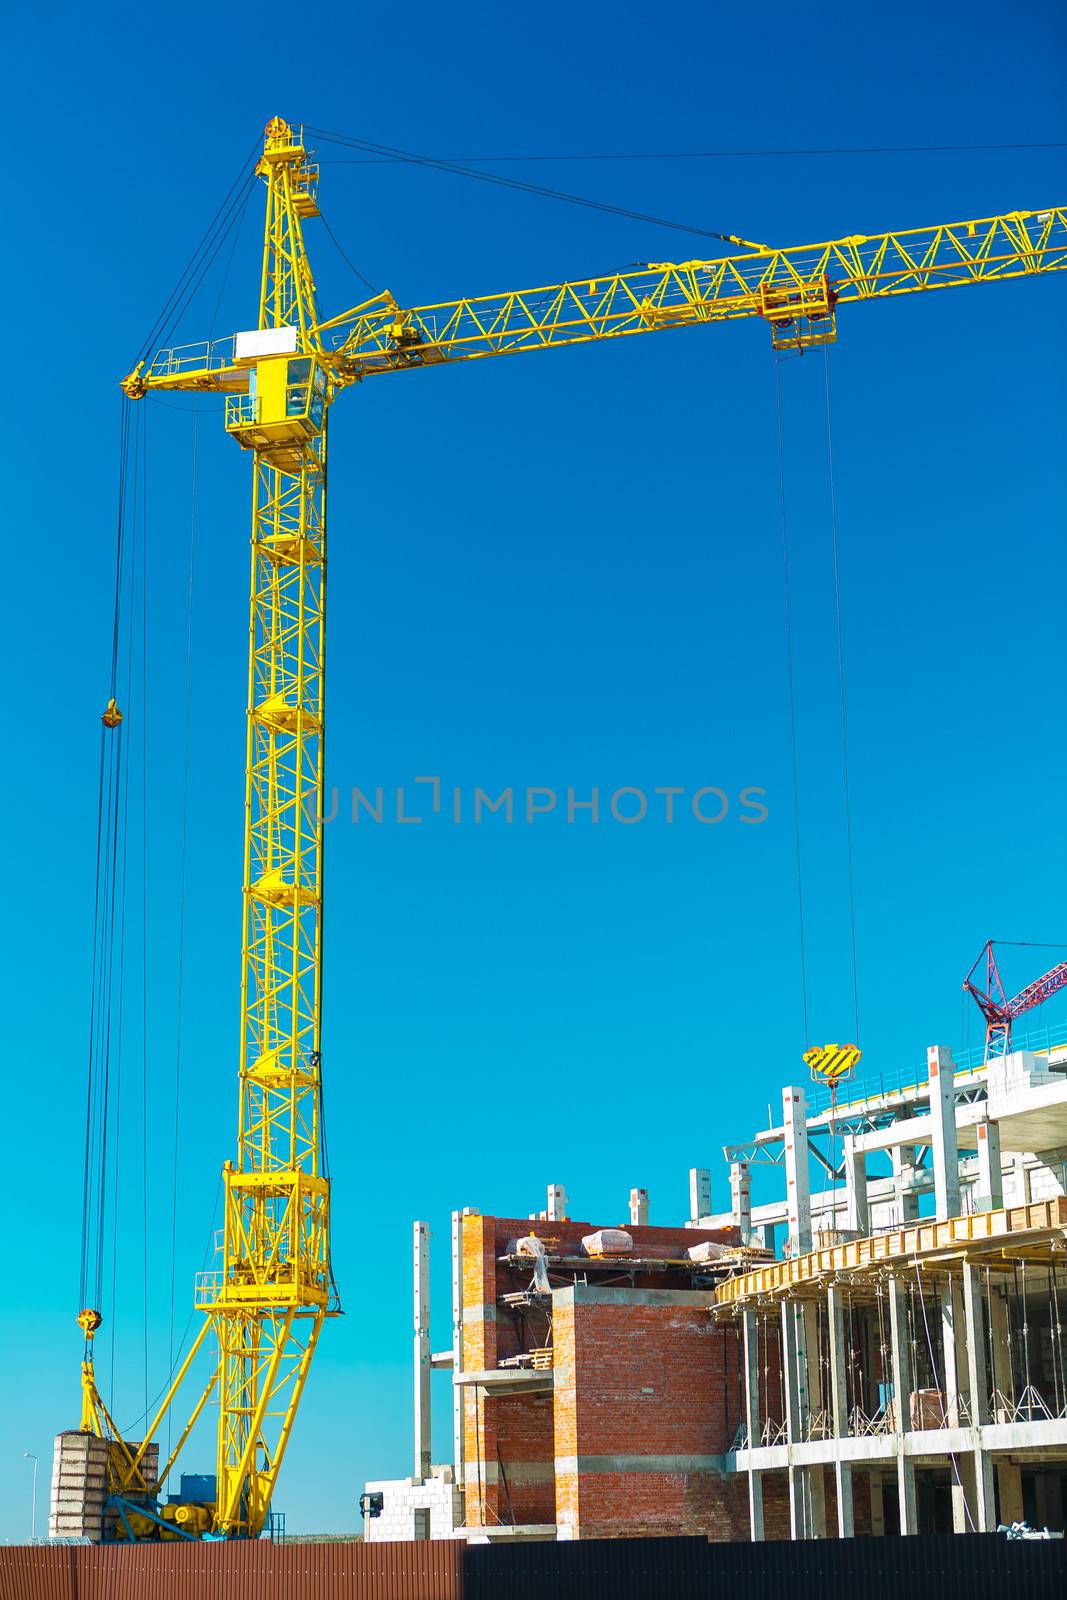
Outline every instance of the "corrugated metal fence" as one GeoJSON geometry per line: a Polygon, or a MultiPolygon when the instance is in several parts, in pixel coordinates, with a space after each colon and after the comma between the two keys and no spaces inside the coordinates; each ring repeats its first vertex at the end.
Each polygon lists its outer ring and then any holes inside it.
{"type": "Polygon", "coordinates": [[[734,1594],[748,1600],[963,1600],[1062,1600],[1067,1596],[1067,1543],[1010,1541],[992,1534],[713,1545],[699,1539],[641,1539],[471,1548],[465,1564],[465,1600],[676,1600],[683,1596],[734,1594]]]}
{"type": "Polygon", "coordinates": [[[0,1547],[0,1600],[632,1600],[677,1600],[681,1597],[733,1593],[750,1600],[953,1600],[1063,1600],[1067,1592],[1067,1542],[1010,1542],[997,1535],[944,1536],[724,1545],[693,1539],[638,1539],[463,1548],[462,1543],[276,1545],[175,1545],[124,1547],[0,1547]]]}
{"type": "Polygon", "coordinates": [[[218,1543],[124,1547],[0,1547],[0,1600],[463,1600],[463,1545],[445,1542],[364,1545],[360,1543],[274,1545],[264,1542],[243,1545],[218,1543]]]}

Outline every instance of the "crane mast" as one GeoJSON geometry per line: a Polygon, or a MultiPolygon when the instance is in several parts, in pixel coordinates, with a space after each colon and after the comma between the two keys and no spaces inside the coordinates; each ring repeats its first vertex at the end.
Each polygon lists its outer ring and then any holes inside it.
{"type": "MultiPolygon", "coordinates": [[[[228,339],[161,351],[122,380],[131,400],[157,390],[219,391],[226,396],[225,427],[253,459],[238,1128],[236,1159],[225,1162],[221,1264],[198,1279],[195,1302],[204,1319],[140,1445],[123,1442],[97,1390],[91,1353],[100,1312],[85,1308],[82,1427],[113,1441],[111,1487],[121,1508],[126,1494],[152,1537],[153,1495],[145,1454],[210,1331],[217,1341],[218,1359],[157,1482],[163,1484],[209,1399],[218,1399],[217,1497],[211,1523],[217,1535],[255,1538],[263,1527],[323,1321],[337,1312],[330,1261],[329,1176],[325,1162],[321,1068],[327,412],[340,389],[376,374],[746,317],[763,318],[778,349],[802,349],[834,340],[838,304],[1042,273],[1067,268],[1067,216],[1061,208],[781,250],[769,248],[716,261],[663,263],[557,285],[405,310],[387,293],[323,323],[319,318],[301,224],[316,214],[317,171],[298,132],[278,117],[268,123],[257,171],[266,186],[266,204],[258,326],[228,339]]],[[[142,1526],[126,1520],[127,1536],[138,1537],[142,1526]]]]}
{"type": "MultiPolygon", "coordinates": [[[[268,356],[257,362],[252,394],[229,400],[227,426],[238,433],[247,424],[254,456],[245,807],[238,1159],[225,1167],[222,1269],[201,1285],[200,1298],[217,1334],[221,1357],[216,1524],[224,1532],[260,1531],[329,1299],[329,1181],[323,1170],[321,1047],[326,445],[325,386],[314,358],[315,290],[302,239],[302,218],[314,213],[313,172],[284,122],[269,125],[260,170],[268,187],[258,330],[293,332],[296,356],[268,356]],[[286,393],[283,417],[262,422],[272,382],[286,393]]],[[[270,336],[248,341],[252,349],[272,348],[270,336]]]]}
{"type": "MultiPolygon", "coordinates": [[[[170,1407],[210,1329],[218,1342],[218,1363],[158,1480],[162,1485],[207,1401],[218,1395],[215,1531],[229,1537],[256,1536],[262,1530],[322,1324],[331,1311],[329,1181],[324,1162],[321,1069],[325,582],[326,411],[333,392],[318,356],[314,285],[302,237],[302,219],[318,214],[313,194],[317,172],[286,122],[269,123],[257,172],[266,184],[266,206],[258,326],[235,340],[244,390],[227,398],[226,428],[253,456],[253,477],[244,828],[243,919],[237,1158],[223,1164],[224,1210],[221,1264],[198,1277],[194,1302],[205,1318],[145,1437],[146,1445],[170,1407]]],[[[95,1386],[91,1350],[99,1314],[82,1312],[89,1354],[83,1366],[83,1430],[116,1433],[95,1386]]],[[[147,1492],[143,1452],[120,1441],[111,1486],[120,1496],[147,1492]]]]}

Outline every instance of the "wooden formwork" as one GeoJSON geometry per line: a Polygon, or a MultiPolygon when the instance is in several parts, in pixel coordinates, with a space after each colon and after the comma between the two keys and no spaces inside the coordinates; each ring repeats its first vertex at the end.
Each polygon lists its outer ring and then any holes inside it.
{"type": "Polygon", "coordinates": [[[772,1263],[721,1282],[715,1290],[715,1305],[730,1306],[749,1299],[799,1292],[836,1274],[862,1272],[926,1262],[1009,1255],[1023,1246],[1042,1246],[1062,1250],[1067,1229],[1067,1196],[1058,1196],[1042,1202],[939,1221],[926,1220],[813,1251],[793,1259],[772,1263]]]}

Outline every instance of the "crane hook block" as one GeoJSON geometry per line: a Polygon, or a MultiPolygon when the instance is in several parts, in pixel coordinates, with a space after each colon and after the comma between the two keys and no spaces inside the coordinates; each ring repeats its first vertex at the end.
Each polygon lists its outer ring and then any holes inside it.
{"type": "Polygon", "coordinates": [[[832,1043],[824,1046],[810,1048],[803,1053],[803,1060],[811,1071],[813,1079],[834,1083],[850,1076],[861,1058],[862,1052],[857,1045],[832,1043]]]}
{"type": "Polygon", "coordinates": [[[117,705],[116,699],[111,696],[104,711],[101,716],[101,720],[105,727],[113,729],[119,726],[123,720],[123,716],[117,705]]]}
{"type": "Polygon", "coordinates": [[[95,1335],[102,1323],[102,1317],[98,1310],[90,1308],[85,1308],[78,1315],[77,1322],[84,1332],[87,1338],[91,1339],[95,1335]]]}
{"type": "Polygon", "coordinates": [[[144,397],[147,392],[147,383],[143,375],[144,360],[140,360],[129,374],[121,381],[120,386],[129,399],[139,399],[144,397]]]}

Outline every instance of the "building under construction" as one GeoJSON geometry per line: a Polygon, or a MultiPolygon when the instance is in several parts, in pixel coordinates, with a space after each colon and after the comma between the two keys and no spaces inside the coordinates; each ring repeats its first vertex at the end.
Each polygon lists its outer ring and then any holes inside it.
{"type": "Polygon", "coordinates": [[[565,1189],[551,1186],[545,1211],[528,1218],[487,1217],[468,1207],[452,1216],[452,1349],[431,1353],[428,1316],[428,1226],[415,1223],[415,1421],[413,1477],[368,1483],[362,1501],[366,1539],[456,1538],[490,1542],[691,1533],[722,1541],[979,1531],[1018,1521],[1063,1532],[1067,1486],[1067,1380],[1063,1319],[1067,1304],[1067,1045],[960,1063],[943,1046],[929,1049],[925,1069],[842,1088],[838,1104],[827,1089],[783,1088],[781,1123],[723,1151],[729,1165],[731,1212],[711,1214],[709,1170],[690,1172],[690,1216],[673,1227],[649,1226],[647,1192],[631,1190],[629,1227],[605,1230],[568,1217],[565,1189]],[[454,1424],[449,1463],[432,1463],[429,1386],[434,1368],[451,1373],[454,1424]],[[752,1205],[752,1167],[776,1168],[782,1186],[774,1200],[752,1205]],[[825,1174],[825,1188],[812,1190],[812,1168],[825,1174]]]}
{"type": "MultiPolygon", "coordinates": [[[[717,259],[651,263],[537,287],[414,306],[386,291],[328,316],[320,311],[303,230],[318,218],[318,164],[301,128],[272,117],[123,380],[113,644],[101,735],[79,1312],[81,1420],[56,1440],[49,1537],[136,1546],[252,1541],[281,1532],[274,1497],[319,1339],[342,1308],[333,1262],[322,1052],[324,870],[327,412],[343,392],[374,378],[587,343],[749,320],[763,329],[775,358],[833,344],[844,307],[1067,270],[1067,211],[1056,207],[780,248],[721,233],[717,259]],[[195,1283],[190,1330],[131,1440],[115,1422],[117,1396],[100,1392],[93,1343],[115,1311],[104,1265],[119,1236],[118,1111],[124,927],[129,727],[148,706],[118,695],[133,684],[131,610],[143,589],[147,439],[143,400],[183,394],[217,397],[226,434],[248,455],[252,485],[245,729],[243,859],[235,1127],[220,1141],[222,1225],[195,1283]],[[226,240],[232,256],[252,193],[265,202],[254,325],[177,344],[185,310],[226,240]],[[184,1471],[214,1415],[213,1472],[184,1471]]],[[[998,1049],[971,1071],[936,1049],[920,1079],[826,1109],[785,1088],[782,1125],[731,1151],[732,1211],[711,1215],[709,1173],[693,1173],[689,1214],[672,1227],[649,1226],[647,1194],[635,1189],[625,1230],[570,1220],[562,1187],[535,1219],[454,1215],[452,1349],[434,1357],[428,1342],[428,1229],[416,1224],[416,1435],[413,1479],[367,1487],[367,1537],[538,1539],[692,1532],[727,1539],[992,1525],[1023,1513],[1062,1528],[1067,1416],[1060,1317],[1067,1081],[1053,1056],[1008,1050],[1011,1022],[990,955],[982,1003],[1005,1012],[998,1049]],[[428,1388],[434,1366],[450,1371],[455,1401],[451,1464],[432,1466],[428,1388]],[[764,1159],[783,1171],[785,1197],[752,1209],[749,1168],[764,1159]],[[818,1156],[831,1181],[821,1198],[810,1193],[810,1161],[818,1156]]]]}

